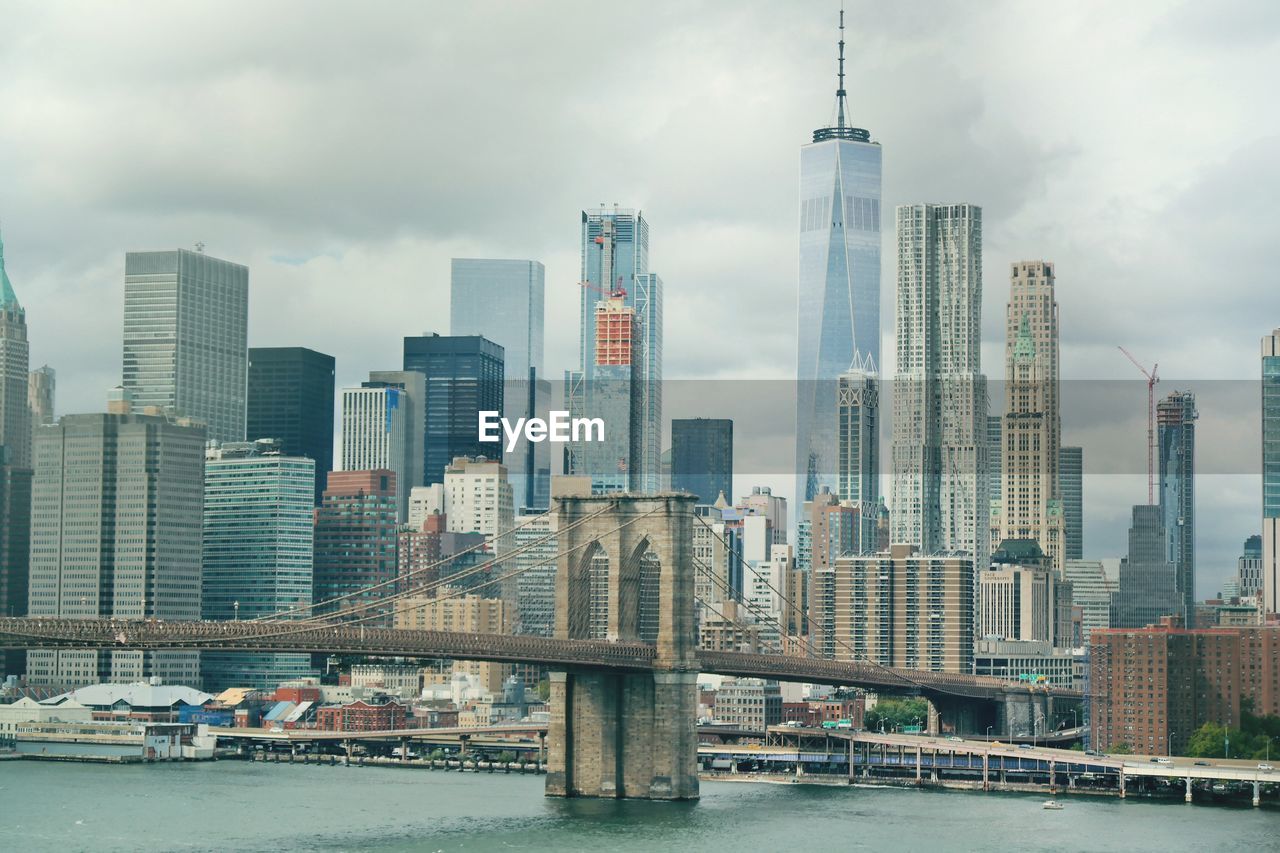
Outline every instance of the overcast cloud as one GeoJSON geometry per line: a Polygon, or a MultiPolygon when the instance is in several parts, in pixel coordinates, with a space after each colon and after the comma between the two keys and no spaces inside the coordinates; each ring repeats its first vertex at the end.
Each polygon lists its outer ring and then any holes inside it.
{"type": "MultiPolygon", "coordinates": [[[[794,366],[798,147],[833,116],[835,2],[683,2],[641,4],[563,3],[6,3],[0,60],[0,204],[9,273],[28,312],[33,362],[58,369],[59,412],[101,410],[106,389],[119,381],[124,251],[205,243],[209,253],[251,266],[250,345],[305,345],[337,355],[340,384],[398,364],[400,335],[447,329],[450,256],[531,257],[547,264],[547,368],[553,377],[575,360],[578,211],[602,202],[642,208],[652,224],[651,265],[666,281],[666,372],[673,378],[789,378],[794,366]]],[[[1273,254],[1280,126],[1271,91],[1280,75],[1280,6],[1274,3],[848,3],[849,94],[854,119],[884,145],[884,203],[971,201],[985,208],[984,370],[1001,379],[1008,262],[1043,257],[1057,263],[1065,379],[1129,379],[1135,373],[1114,345],[1160,365],[1166,392],[1194,380],[1256,380],[1258,338],[1280,322],[1273,254]]],[[[1199,489],[1201,594],[1214,593],[1259,517],[1257,473],[1235,471],[1203,477],[1199,489]]],[[[1123,554],[1129,505],[1146,497],[1143,476],[1091,476],[1086,491],[1088,556],[1123,554]]],[[[1068,443],[1128,442],[1142,458],[1144,387],[1133,385],[1131,412],[1106,412],[1063,438],[1068,443]]],[[[1256,420],[1202,406],[1202,431],[1256,443],[1256,420]]],[[[892,370],[894,234],[884,234],[884,367],[892,370]]]]}

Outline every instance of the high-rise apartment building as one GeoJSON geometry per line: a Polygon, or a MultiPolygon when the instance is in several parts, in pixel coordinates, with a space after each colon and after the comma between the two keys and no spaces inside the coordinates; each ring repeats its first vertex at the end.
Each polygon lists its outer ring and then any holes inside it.
{"type": "MultiPolygon", "coordinates": [[[[7,462],[7,448],[0,444],[0,616],[23,616],[27,614],[29,592],[28,588],[29,574],[32,486],[33,471],[29,468],[20,468],[7,462]]],[[[7,675],[22,675],[26,670],[26,654],[19,650],[0,651],[0,681],[7,675]]]]}
{"type": "Polygon", "coordinates": [[[1241,555],[1237,561],[1237,594],[1242,598],[1258,599],[1262,592],[1262,562],[1263,558],[1262,539],[1261,535],[1252,535],[1244,542],[1241,555]]]}
{"type": "Polygon", "coordinates": [[[31,468],[32,417],[28,401],[29,348],[25,312],[18,300],[6,271],[2,240],[0,240],[0,444],[8,448],[9,464],[19,468],[31,468]]]}
{"type": "Polygon", "coordinates": [[[1084,551],[1083,546],[1084,537],[1083,524],[1083,448],[1078,446],[1061,446],[1059,450],[1059,461],[1058,478],[1062,501],[1063,537],[1063,560],[1082,560],[1084,551]]]}
{"type": "MultiPolygon", "coordinates": [[[[989,498],[995,510],[994,514],[997,519],[1002,515],[998,503],[1002,497],[1003,481],[1002,471],[1003,453],[1002,437],[1003,431],[1003,418],[1001,414],[988,415],[987,424],[989,489],[989,498]]],[[[999,529],[999,522],[995,526],[999,529]]]]}
{"type": "Polygon", "coordinates": [[[503,442],[479,442],[479,411],[503,412],[505,403],[505,354],[502,346],[480,335],[452,336],[428,335],[403,338],[403,366],[406,371],[417,371],[425,376],[425,417],[422,484],[429,485],[443,482],[445,468],[456,458],[466,456],[503,460],[503,442]]]}
{"type": "Polygon", "coordinates": [[[1198,416],[1194,395],[1189,392],[1174,392],[1157,404],[1158,455],[1158,500],[1162,522],[1166,532],[1167,559],[1174,567],[1176,587],[1181,603],[1180,613],[1185,627],[1194,627],[1195,603],[1195,510],[1194,487],[1195,422],[1198,416]]]}
{"type": "Polygon", "coordinates": [[[988,554],[990,512],[987,469],[988,425],[986,382],[980,367],[982,267],[981,209],[973,204],[899,206],[897,220],[899,258],[896,327],[897,375],[894,391],[891,524],[893,542],[915,545],[925,554],[964,552],[984,565],[988,554]]]}
{"type": "Polygon", "coordinates": [[[879,433],[880,425],[878,375],[869,355],[859,364],[855,364],[839,376],[837,383],[838,474],[837,487],[840,498],[872,507],[880,497],[879,477],[879,433]]]}
{"type": "MultiPolygon", "coordinates": [[[[191,419],[139,414],[84,414],[63,416],[58,424],[40,429],[33,491],[29,615],[42,617],[190,620],[201,618],[202,529],[205,428],[191,419]]],[[[97,651],[44,649],[28,651],[28,678],[34,684],[75,686],[108,681],[129,683],[159,676],[167,683],[199,683],[199,652],[190,651],[97,651]]]]}
{"type": "MultiPolygon", "coordinates": [[[[214,445],[206,450],[203,532],[202,618],[212,620],[309,617],[312,602],[315,462],[307,457],[283,455],[279,441],[264,439],[253,442],[214,445]]],[[[312,675],[309,654],[258,652],[248,653],[204,651],[202,669],[205,689],[214,693],[230,687],[272,689],[282,682],[312,675]]]]}
{"type": "Polygon", "coordinates": [[[136,410],[154,407],[205,422],[210,440],[236,442],[245,440],[246,414],[248,285],[248,268],[204,254],[180,249],[168,251],[130,252],[126,254],[123,359],[123,388],[130,394],[136,410]]]}
{"type": "MultiPolygon", "coordinates": [[[[510,634],[513,621],[510,605],[502,599],[471,594],[449,597],[450,587],[444,587],[437,596],[407,597],[395,603],[395,627],[405,629],[494,634],[510,634]]],[[[499,693],[511,669],[510,665],[483,661],[456,661],[453,665],[453,673],[464,673],[478,679],[482,690],[499,693]]]]}
{"type": "Polygon", "coordinates": [[[723,494],[727,500],[732,495],[733,459],[733,421],[728,419],[691,418],[671,420],[672,440],[671,489],[697,495],[701,504],[712,505],[723,494]]]}
{"type": "Polygon", "coordinates": [[[1175,566],[1169,561],[1168,540],[1160,507],[1148,505],[1135,505],[1129,536],[1128,556],[1121,561],[1118,588],[1112,600],[1110,623],[1112,628],[1140,628],[1157,623],[1162,617],[1170,615],[1182,616],[1183,604],[1177,589],[1175,566]]]}
{"type": "Polygon", "coordinates": [[[839,557],[830,569],[813,572],[811,599],[818,607],[813,617],[813,629],[822,635],[827,655],[839,660],[870,660],[882,665],[945,672],[972,672],[974,641],[974,567],[971,557],[922,555],[909,545],[895,544],[888,551],[872,555],[839,557]]]}
{"type": "Polygon", "coordinates": [[[1012,264],[1006,322],[1006,357],[1005,412],[1002,424],[1001,540],[1035,540],[1050,560],[1052,567],[1060,573],[1064,550],[1062,504],[1059,483],[1059,454],[1061,429],[1059,403],[1059,330],[1053,265],[1043,261],[1025,261],[1012,264]]]}
{"type": "Polygon", "coordinates": [[[504,565],[504,571],[519,572],[516,576],[516,612],[515,629],[517,633],[550,637],[554,635],[555,588],[558,546],[556,538],[558,516],[555,512],[535,515],[520,515],[515,518],[515,531],[512,535],[512,545],[518,553],[504,565]]]}
{"type": "Polygon", "coordinates": [[[1261,460],[1262,470],[1262,600],[1259,609],[1265,614],[1280,612],[1280,327],[1262,339],[1262,422],[1261,426],[1262,448],[1261,460]]]}
{"type": "Polygon", "coordinates": [[[1151,628],[1095,630],[1090,643],[1090,717],[1094,749],[1112,750],[1123,744],[1136,753],[1153,755],[1182,754],[1196,729],[1209,722],[1228,727],[1238,727],[1246,704],[1259,716],[1280,714],[1280,627],[1218,627],[1193,631],[1171,626],[1168,619],[1151,628]]]}
{"type": "Polygon", "coordinates": [[[649,225],[639,211],[603,208],[582,212],[580,331],[580,369],[566,372],[565,397],[574,416],[604,418],[607,450],[582,442],[569,446],[569,474],[590,477],[597,492],[618,490],[655,491],[660,487],[662,446],[663,283],[648,267],[649,225]],[[624,404],[629,411],[619,423],[624,404]]]}
{"type": "Polygon", "coordinates": [[[397,490],[394,471],[385,469],[331,472],[322,505],[316,512],[314,543],[313,609],[317,616],[350,610],[343,618],[371,626],[388,627],[392,622],[391,606],[379,603],[396,591],[394,587],[397,576],[397,490]]]}
{"type": "MultiPolygon", "coordinates": [[[[481,335],[504,349],[505,415],[512,424],[519,418],[546,417],[550,404],[551,386],[544,368],[545,271],[542,263],[530,260],[454,258],[451,265],[451,335],[481,335]]],[[[546,509],[550,504],[551,448],[547,442],[529,442],[521,435],[514,451],[507,453],[504,446],[503,462],[507,465],[518,507],[546,509]]]]}
{"type": "Polygon", "coordinates": [[[448,522],[447,530],[461,533],[478,533],[494,541],[500,534],[510,531],[514,523],[513,497],[505,465],[493,460],[460,457],[453,460],[444,473],[444,488],[448,522]]]}
{"type": "Polygon", "coordinates": [[[796,472],[796,501],[810,501],[823,484],[838,492],[837,379],[853,365],[880,364],[880,270],[882,150],[867,130],[849,125],[844,75],[843,11],[841,17],[835,126],[818,128],[800,153],[796,472]]]}
{"type": "Polygon", "coordinates": [[[328,475],[333,466],[334,442],[335,357],[301,347],[268,347],[249,349],[246,437],[250,440],[265,438],[278,439],[281,454],[291,456],[304,456],[315,461],[314,503],[318,506],[321,502],[328,475]]]}
{"type": "Polygon", "coordinates": [[[387,383],[367,382],[356,388],[344,388],[341,393],[341,424],[339,466],[342,471],[390,470],[395,474],[396,501],[398,518],[407,520],[409,489],[400,484],[411,477],[406,468],[412,451],[408,448],[411,404],[404,389],[387,383]]]}

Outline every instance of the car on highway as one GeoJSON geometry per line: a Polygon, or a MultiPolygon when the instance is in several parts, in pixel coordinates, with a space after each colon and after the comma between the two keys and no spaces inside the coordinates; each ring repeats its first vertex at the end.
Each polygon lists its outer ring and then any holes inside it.
{"type": "Polygon", "coordinates": [[[1029,750],[1034,748],[1033,745],[1027,744],[1023,743],[1025,744],[1019,744],[1019,748],[1022,749],[1027,749],[1029,750]]]}
{"type": "Polygon", "coordinates": [[[1170,758],[1160,757],[1154,757],[1150,759],[1151,763],[1167,764],[1171,764],[1173,763],[1170,758]]]}
{"type": "Polygon", "coordinates": [[[1268,763],[1260,763],[1257,765],[1257,769],[1263,771],[1271,771],[1274,769],[1272,765],[1268,763]]]}
{"type": "Polygon", "coordinates": [[[1205,761],[1195,761],[1194,764],[1196,766],[1211,766],[1209,762],[1205,761]]]}
{"type": "Polygon", "coordinates": [[[948,736],[947,739],[948,741],[957,742],[963,742],[963,738],[956,736],[948,736]]]}

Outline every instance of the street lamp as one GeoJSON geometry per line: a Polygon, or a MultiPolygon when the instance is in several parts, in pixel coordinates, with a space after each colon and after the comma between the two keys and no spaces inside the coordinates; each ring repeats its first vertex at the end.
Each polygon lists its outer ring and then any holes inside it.
{"type": "Polygon", "coordinates": [[[1171,746],[1173,738],[1176,736],[1176,732],[1171,731],[1168,736],[1166,745],[1167,747],[1167,755],[1171,757],[1171,746]]]}

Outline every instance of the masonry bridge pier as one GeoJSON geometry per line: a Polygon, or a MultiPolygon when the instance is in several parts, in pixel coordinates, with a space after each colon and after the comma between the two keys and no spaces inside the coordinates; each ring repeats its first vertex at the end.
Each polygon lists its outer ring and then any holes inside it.
{"type": "Polygon", "coordinates": [[[693,540],[694,497],[685,494],[558,496],[555,637],[540,637],[381,628],[329,616],[291,620],[227,622],[0,617],[0,648],[32,649],[199,650],[295,652],[539,664],[551,669],[552,711],[547,740],[547,795],[680,800],[698,797],[697,678],[702,673],[865,688],[885,695],[916,695],[930,701],[929,732],[1015,736],[1056,728],[1066,706],[1079,703],[1079,693],[1043,687],[1030,688],[979,676],[888,668],[871,662],[700,650],[696,643],[693,540]]]}

